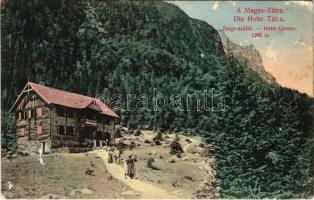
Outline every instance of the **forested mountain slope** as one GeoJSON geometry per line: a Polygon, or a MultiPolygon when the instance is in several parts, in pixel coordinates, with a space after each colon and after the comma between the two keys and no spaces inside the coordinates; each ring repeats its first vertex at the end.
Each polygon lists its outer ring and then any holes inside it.
{"type": "Polygon", "coordinates": [[[184,109],[180,111],[167,109],[157,111],[136,109],[136,103],[131,103],[129,109],[118,111],[122,125],[134,128],[147,124],[152,127],[157,126],[177,131],[187,130],[192,134],[201,134],[206,141],[215,145],[215,152],[217,176],[221,181],[221,197],[307,197],[312,191],[312,155],[311,148],[313,99],[306,95],[265,82],[231,54],[225,54],[218,32],[207,23],[190,18],[177,7],[164,2],[144,1],[82,1],[66,0],[44,1],[40,0],[24,1],[10,0],[2,4],[2,64],[2,109],[8,109],[27,81],[42,82],[50,86],[92,96],[102,93],[107,96],[118,94],[125,98],[129,94],[139,95],[144,94],[151,96],[155,91],[168,97],[174,94],[181,98],[183,104],[187,103],[184,97],[188,94],[202,95],[204,91],[214,89],[216,96],[223,100],[223,109],[197,111],[195,104],[197,99],[192,100],[190,110],[184,109]]]}

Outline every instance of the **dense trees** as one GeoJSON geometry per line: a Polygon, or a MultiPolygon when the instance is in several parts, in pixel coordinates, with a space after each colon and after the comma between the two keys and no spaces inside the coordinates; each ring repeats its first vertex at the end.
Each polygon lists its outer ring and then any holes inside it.
{"type": "MultiPolygon", "coordinates": [[[[217,175],[221,182],[221,192],[224,197],[305,197],[310,194],[312,181],[312,116],[313,99],[294,91],[265,83],[253,72],[231,55],[225,55],[217,32],[206,23],[190,18],[174,6],[164,2],[126,1],[83,1],[65,0],[46,1],[39,0],[25,1],[7,0],[2,8],[2,75],[2,109],[8,109],[28,79],[35,82],[43,81],[47,85],[92,96],[102,93],[106,97],[119,94],[125,101],[128,94],[140,95],[145,94],[152,98],[155,90],[169,101],[171,96],[175,94],[184,106],[188,103],[185,97],[189,94],[201,96],[205,90],[214,90],[216,96],[214,110],[197,110],[197,99],[191,99],[191,109],[175,110],[170,109],[158,110],[136,109],[136,102],[130,102],[129,110],[123,109],[118,111],[122,125],[135,129],[145,124],[177,131],[184,130],[194,134],[200,134],[208,143],[214,143],[217,175]]],[[[2,130],[10,130],[2,119],[2,130]]],[[[124,109],[127,105],[123,100],[124,109]]]]}
{"type": "Polygon", "coordinates": [[[313,109],[312,99],[305,96],[299,95],[290,90],[279,88],[272,86],[265,87],[264,83],[256,80],[248,73],[244,73],[243,66],[239,63],[231,56],[226,61],[230,62],[219,76],[220,78],[218,91],[225,94],[226,102],[224,110],[213,113],[211,116],[206,118],[207,122],[202,124],[203,136],[209,143],[215,144],[216,162],[216,168],[218,172],[218,177],[221,181],[222,193],[223,197],[244,197],[253,198],[274,197],[278,198],[301,197],[305,197],[311,195],[311,188],[313,174],[311,165],[312,159],[312,122],[307,120],[312,119],[311,109],[313,109]],[[306,106],[307,110],[302,110],[306,106]],[[307,121],[307,126],[303,123],[307,121]],[[304,167],[304,172],[300,166],[304,167]]]}
{"type": "Polygon", "coordinates": [[[1,115],[1,146],[4,150],[8,150],[14,152],[18,150],[18,146],[16,142],[14,126],[14,119],[12,115],[12,114],[5,110],[2,110],[1,115]]]}

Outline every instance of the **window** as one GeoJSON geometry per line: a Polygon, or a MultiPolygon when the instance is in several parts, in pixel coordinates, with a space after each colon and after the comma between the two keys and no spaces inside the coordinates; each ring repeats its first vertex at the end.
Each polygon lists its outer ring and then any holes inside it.
{"type": "Polygon", "coordinates": [[[64,108],[62,107],[57,107],[56,110],[58,116],[64,116],[65,115],[64,110],[64,108]]]}
{"type": "Polygon", "coordinates": [[[25,136],[25,128],[20,128],[19,133],[20,136],[23,137],[25,136]]]}
{"type": "Polygon", "coordinates": [[[32,113],[30,108],[28,111],[28,118],[30,119],[32,117],[32,113]]]}
{"type": "Polygon", "coordinates": [[[65,134],[65,129],[63,125],[58,125],[57,128],[57,133],[63,135],[65,134]]]}
{"type": "Polygon", "coordinates": [[[74,113],[73,110],[68,110],[67,113],[67,117],[72,118],[74,117],[74,113]]]}
{"type": "Polygon", "coordinates": [[[16,120],[21,120],[22,118],[22,113],[19,111],[17,111],[16,116],[16,120]]]}
{"type": "Polygon", "coordinates": [[[35,116],[35,110],[33,109],[29,109],[28,112],[28,117],[29,119],[35,116]]]}
{"type": "Polygon", "coordinates": [[[42,134],[42,125],[39,125],[37,128],[37,134],[40,135],[42,134]]]}
{"type": "Polygon", "coordinates": [[[27,112],[28,114],[27,110],[24,110],[23,115],[23,119],[26,119],[27,117],[27,112]]]}
{"type": "Polygon", "coordinates": [[[36,116],[39,117],[43,116],[43,108],[41,107],[37,107],[36,110],[36,116]]]}
{"type": "Polygon", "coordinates": [[[71,126],[67,126],[67,135],[71,135],[74,136],[75,135],[74,132],[74,128],[71,126]]]}

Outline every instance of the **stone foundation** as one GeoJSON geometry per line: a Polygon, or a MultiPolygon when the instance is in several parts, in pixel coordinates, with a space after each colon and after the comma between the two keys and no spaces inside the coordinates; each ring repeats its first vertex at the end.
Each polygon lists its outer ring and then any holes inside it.
{"type": "Polygon", "coordinates": [[[23,139],[20,138],[18,141],[19,149],[19,151],[24,153],[31,154],[38,154],[38,150],[41,149],[43,150],[44,154],[49,153],[51,153],[51,141],[47,141],[33,140],[28,140],[27,138],[23,139]]]}

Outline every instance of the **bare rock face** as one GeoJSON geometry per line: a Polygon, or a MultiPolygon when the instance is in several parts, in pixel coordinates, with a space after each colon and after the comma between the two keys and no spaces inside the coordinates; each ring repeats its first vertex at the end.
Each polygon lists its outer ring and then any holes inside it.
{"type": "Polygon", "coordinates": [[[231,41],[230,40],[226,34],[222,31],[218,31],[226,54],[231,53],[233,53],[240,63],[247,63],[247,66],[255,72],[265,81],[272,84],[277,84],[275,77],[264,69],[262,58],[258,50],[257,51],[253,45],[243,46],[242,46],[231,41]]]}

